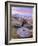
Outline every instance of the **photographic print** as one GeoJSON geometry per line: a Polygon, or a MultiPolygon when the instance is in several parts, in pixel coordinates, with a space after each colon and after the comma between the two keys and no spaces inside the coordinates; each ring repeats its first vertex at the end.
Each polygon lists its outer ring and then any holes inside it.
{"type": "Polygon", "coordinates": [[[7,42],[5,42],[6,44],[15,44],[15,43],[28,43],[31,42],[32,43],[32,42],[36,42],[36,32],[38,32],[36,31],[36,16],[38,15],[36,14],[36,5],[37,5],[36,3],[33,4],[33,3],[23,3],[23,2],[18,2],[17,4],[16,2],[6,2],[6,5],[5,8],[6,8],[6,29],[5,29],[6,30],[5,33],[6,33],[5,38],[6,40],[5,41],[7,41],[7,42]],[[8,5],[7,5],[8,4],[8,5]],[[7,8],[6,8],[7,7],[7,8]]]}
{"type": "Polygon", "coordinates": [[[10,29],[11,33],[11,37],[14,38],[28,38],[33,37],[33,23],[32,12],[32,8],[28,7],[11,7],[11,19],[10,17],[11,21],[10,19],[11,23],[10,21],[11,25],[10,23],[11,27],[11,31],[10,29]]]}

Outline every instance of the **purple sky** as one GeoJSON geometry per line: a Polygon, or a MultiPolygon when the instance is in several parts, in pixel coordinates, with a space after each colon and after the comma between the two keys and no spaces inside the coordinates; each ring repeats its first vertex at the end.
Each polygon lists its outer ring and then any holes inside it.
{"type": "Polygon", "coordinates": [[[32,8],[30,7],[12,7],[12,14],[20,14],[17,16],[23,16],[21,17],[28,16],[32,16],[32,8]]]}

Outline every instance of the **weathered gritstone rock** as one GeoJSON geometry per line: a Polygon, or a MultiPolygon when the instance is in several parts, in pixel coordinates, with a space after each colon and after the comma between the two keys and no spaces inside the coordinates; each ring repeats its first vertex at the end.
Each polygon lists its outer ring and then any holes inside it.
{"type": "Polygon", "coordinates": [[[22,20],[14,19],[16,18],[11,18],[11,26],[20,25],[22,25],[22,20]]]}
{"type": "Polygon", "coordinates": [[[20,28],[18,28],[17,31],[17,35],[20,35],[17,37],[28,37],[32,35],[32,34],[29,30],[28,28],[22,27],[20,28]]]}

